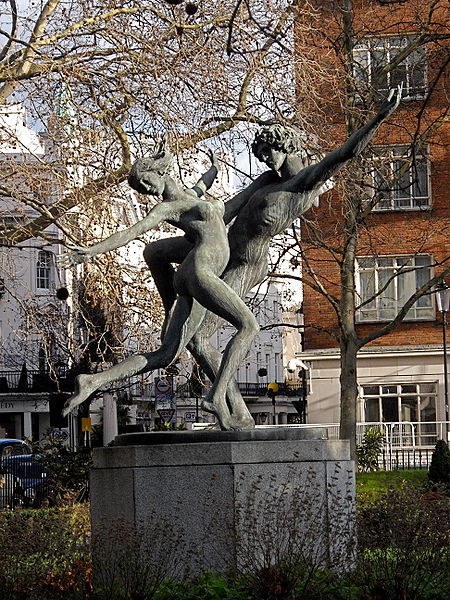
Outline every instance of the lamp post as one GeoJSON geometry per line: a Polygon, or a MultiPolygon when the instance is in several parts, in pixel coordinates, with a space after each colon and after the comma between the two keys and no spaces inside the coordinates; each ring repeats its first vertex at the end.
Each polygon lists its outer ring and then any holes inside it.
{"type": "Polygon", "coordinates": [[[268,396],[272,399],[273,411],[273,425],[276,425],[276,394],[277,394],[279,390],[279,386],[276,382],[272,382],[268,384],[267,388],[267,392],[268,396]]]}
{"type": "Polygon", "coordinates": [[[445,422],[445,441],[448,442],[448,426],[447,424],[449,420],[449,400],[448,377],[447,352],[446,327],[447,327],[447,314],[450,309],[450,286],[443,282],[436,287],[436,297],[438,310],[442,313],[442,326],[443,348],[444,381],[444,392],[445,422]]]}

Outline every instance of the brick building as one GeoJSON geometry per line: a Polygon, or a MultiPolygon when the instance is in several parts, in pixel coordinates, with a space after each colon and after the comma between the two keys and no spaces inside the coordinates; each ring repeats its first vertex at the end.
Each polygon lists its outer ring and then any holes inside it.
{"type": "MultiPolygon", "coordinates": [[[[450,191],[448,99],[448,78],[446,89],[445,69],[449,48],[448,4],[402,0],[359,0],[352,3],[317,2],[317,16],[325,26],[327,37],[315,38],[315,49],[336,73],[343,72],[343,65],[350,65],[348,79],[332,83],[322,105],[336,146],[346,140],[348,124],[364,122],[378,110],[380,100],[387,95],[389,89],[403,82],[403,102],[387,123],[380,128],[361,162],[356,164],[326,197],[322,197],[320,206],[309,214],[302,231],[303,250],[315,275],[304,266],[305,281],[323,285],[337,309],[317,291],[304,285],[304,348],[299,357],[310,364],[311,387],[308,399],[308,423],[340,423],[340,342],[342,335],[338,314],[342,308],[342,251],[348,238],[344,228],[349,226],[343,215],[356,203],[355,307],[352,314],[358,339],[373,336],[358,352],[357,369],[358,387],[357,420],[361,422],[382,422],[393,437],[401,433],[413,445],[430,445],[446,433],[442,422],[446,419],[442,313],[438,311],[432,290],[416,301],[396,328],[379,337],[375,333],[388,326],[414,292],[450,265],[450,191]]],[[[450,274],[443,279],[450,285],[450,274]]]]}

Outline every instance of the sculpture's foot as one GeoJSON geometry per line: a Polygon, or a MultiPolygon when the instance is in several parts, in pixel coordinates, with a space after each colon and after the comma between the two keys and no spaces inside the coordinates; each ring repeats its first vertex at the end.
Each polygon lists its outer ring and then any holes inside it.
{"type": "Polygon", "coordinates": [[[208,412],[215,415],[217,414],[215,405],[212,402],[205,399],[201,401],[201,408],[207,412],[208,412]]]}
{"type": "Polygon", "coordinates": [[[222,430],[229,431],[239,431],[243,430],[254,429],[255,425],[253,419],[251,419],[251,424],[247,421],[239,416],[231,415],[232,414],[221,415],[217,414],[218,419],[222,430]]]}
{"type": "Polygon", "coordinates": [[[236,431],[254,429],[255,423],[253,419],[249,413],[241,415],[239,414],[231,414],[227,407],[219,406],[206,399],[201,402],[202,409],[216,416],[222,430],[236,431]]]}
{"type": "Polygon", "coordinates": [[[75,382],[75,388],[77,392],[76,394],[69,398],[65,404],[62,415],[66,416],[87,399],[92,393],[96,391],[98,387],[93,383],[94,375],[82,374],[77,376],[75,382]]]}

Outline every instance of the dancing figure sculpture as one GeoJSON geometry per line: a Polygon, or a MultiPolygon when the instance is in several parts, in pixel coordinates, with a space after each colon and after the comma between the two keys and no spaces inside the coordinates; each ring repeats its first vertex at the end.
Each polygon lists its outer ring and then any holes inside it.
{"type": "MultiPolygon", "coordinates": [[[[64,414],[70,412],[101,387],[114,381],[160,368],[168,367],[179,355],[199,327],[207,310],[232,324],[238,330],[225,349],[222,363],[210,393],[210,402],[226,415],[225,398],[227,385],[247,353],[259,328],[256,319],[240,297],[219,278],[229,261],[229,249],[226,230],[223,218],[224,206],[222,201],[201,199],[202,195],[212,184],[217,172],[215,156],[211,155],[212,165],[192,189],[184,189],[167,174],[172,155],[164,148],[156,157],[136,160],[128,180],[130,185],[140,193],[161,197],[162,201],[151,209],[146,217],[128,229],[116,232],[105,240],[88,248],[73,246],[70,252],[62,254],[58,262],[66,268],[84,262],[95,255],[121,247],[165,221],[183,230],[190,241],[190,246],[175,274],[172,283],[176,295],[165,324],[165,330],[160,348],[153,352],[132,356],[107,370],[94,374],[80,374],[76,381],[77,391],[66,403],[64,414]]],[[[232,429],[234,424],[225,418],[221,425],[227,429],[232,429]]]]}
{"type": "MultiPolygon", "coordinates": [[[[269,246],[273,237],[281,233],[312,206],[322,192],[324,184],[349,161],[359,155],[373,137],[379,126],[396,108],[400,102],[402,85],[392,90],[374,118],[352,134],[342,146],[332,151],[316,164],[305,166],[301,154],[301,141],[297,132],[291,128],[278,125],[263,128],[257,133],[252,149],[256,157],[270,168],[225,205],[225,222],[229,223],[234,218],[229,230],[230,259],[222,275],[222,280],[242,298],[267,276],[269,246]]],[[[174,270],[171,263],[180,263],[193,246],[187,237],[161,239],[148,245],[144,251],[144,257],[151,271],[166,310],[169,314],[176,297],[174,270]]],[[[189,349],[210,380],[214,382],[222,362],[222,354],[210,344],[210,338],[220,325],[220,318],[215,314],[208,314],[188,344],[189,349]]],[[[202,402],[202,407],[215,415],[223,428],[227,428],[226,423],[231,423],[233,429],[246,429],[254,427],[254,422],[240,393],[236,382],[232,378],[228,385],[226,402],[216,406],[209,396],[202,402]]]]}

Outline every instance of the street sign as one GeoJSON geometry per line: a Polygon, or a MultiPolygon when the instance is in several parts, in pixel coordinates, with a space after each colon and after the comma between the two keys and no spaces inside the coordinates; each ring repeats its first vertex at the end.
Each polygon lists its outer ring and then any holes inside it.
{"type": "Polygon", "coordinates": [[[159,379],[156,383],[156,389],[159,393],[164,394],[166,394],[172,391],[172,386],[169,380],[165,379],[159,379]]]}
{"type": "Polygon", "coordinates": [[[167,423],[171,422],[173,416],[176,410],[172,409],[167,409],[165,410],[159,410],[157,411],[160,417],[163,421],[163,422],[167,423]]]}
{"type": "Polygon", "coordinates": [[[92,431],[92,427],[91,418],[87,417],[82,417],[81,420],[81,431],[84,432],[90,432],[92,431]]]}
{"type": "Polygon", "coordinates": [[[196,413],[194,412],[186,412],[184,416],[184,420],[187,422],[195,422],[196,420],[196,413]]]}

